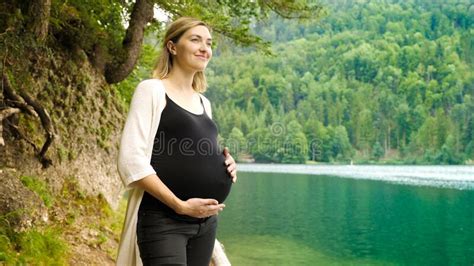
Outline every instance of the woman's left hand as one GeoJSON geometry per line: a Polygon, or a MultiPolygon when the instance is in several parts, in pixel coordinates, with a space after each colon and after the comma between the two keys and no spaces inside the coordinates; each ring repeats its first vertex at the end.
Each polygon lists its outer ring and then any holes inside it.
{"type": "Polygon", "coordinates": [[[227,170],[230,175],[232,179],[232,181],[234,184],[237,180],[237,166],[235,161],[233,157],[231,156],[227,147],[225,147],[223,153],[225,157],[225,165],[227,166],[227,170]]]}

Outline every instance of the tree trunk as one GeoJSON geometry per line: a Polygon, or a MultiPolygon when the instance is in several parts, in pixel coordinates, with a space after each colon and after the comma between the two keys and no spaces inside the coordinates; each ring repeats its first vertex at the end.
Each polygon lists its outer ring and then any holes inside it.
{"type": "Polygon", "coordinates": [[[28,15],[31,19],[29,27],[31,33],[35,36],[37,41],[41,43],[45,41],[48,34],[49,20],[50,16],[51,4],[51,0],[32,0],[29,7],[28,11],[28,15]]]}
{"type": "Polygon", "coordinates": [[[119,82],[126,78],[132,71],[135,66],[139,56],[143,40],[145,27],[153,18],[153,3],[149,0],[137,0],[133,8],[129,26],[122,44],[122,51],[111,63],[107,64],[105,74],[106,81],[110,84],[119,82]]]}

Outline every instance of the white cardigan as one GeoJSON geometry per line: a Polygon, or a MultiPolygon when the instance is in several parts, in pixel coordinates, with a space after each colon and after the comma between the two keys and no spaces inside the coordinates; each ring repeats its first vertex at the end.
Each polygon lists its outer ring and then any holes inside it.
{"type": "MultiPolygon", "coordinates": [[[[156,173],[150,163],[155,135],[158,128],[162,111],[166,105],[165,90],[164,86],[161,80],[157,79],[149,79],[141,82],[137,87],[133,95],[128,115],[122,135],[120,145],[118,161],[118,168],[119,174],[126,188],[130,189],[127,209],[119,246],[116,264],[120,266],[142,266],[137,243],[136,234],[137,215],[144,191],[141,189],[134,187],[132,183],[149,175],[156,173]]],[[[201,95],[203,99],[205,109],[207,114],[212,118],[211,107],[209,100],[201,95]]],[[[216,253],[216,248],[221,248],[219,243],[216,241],[214,253],[216,253]]],[[[228,261],[223,263],[228,264],[228,261]]]]}

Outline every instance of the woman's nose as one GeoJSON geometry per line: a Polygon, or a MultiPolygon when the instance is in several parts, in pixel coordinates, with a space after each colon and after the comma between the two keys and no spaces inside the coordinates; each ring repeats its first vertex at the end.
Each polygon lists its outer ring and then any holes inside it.
{"type": "Polygon", "coordinates": [[[209,45],[208,45],[205,41],[201,42],[200,48],[199,46],[200,51],[209,52],[210,52],[211,48],[210,45],[209,45]]]}
{"type": "Polygon", "coordinates": [[[200,51],[207,51],[208,48],[206,43],[202,42],[200,46],[200,51]]]}

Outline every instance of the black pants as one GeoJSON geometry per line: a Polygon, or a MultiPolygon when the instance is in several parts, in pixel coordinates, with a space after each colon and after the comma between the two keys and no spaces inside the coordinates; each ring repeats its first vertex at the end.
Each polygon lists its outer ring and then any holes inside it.
{"type": "Polygon", "coordinates": [[[138,213],[137,230],[137,240],[142,261],[144,266],[153,265],[209,265],[214,245],[217,226],[217,217],[213,216],[200,223],[190,223],[176,220],[168,217],[165,213],[158,211],[141,211],[138,213]]]}

